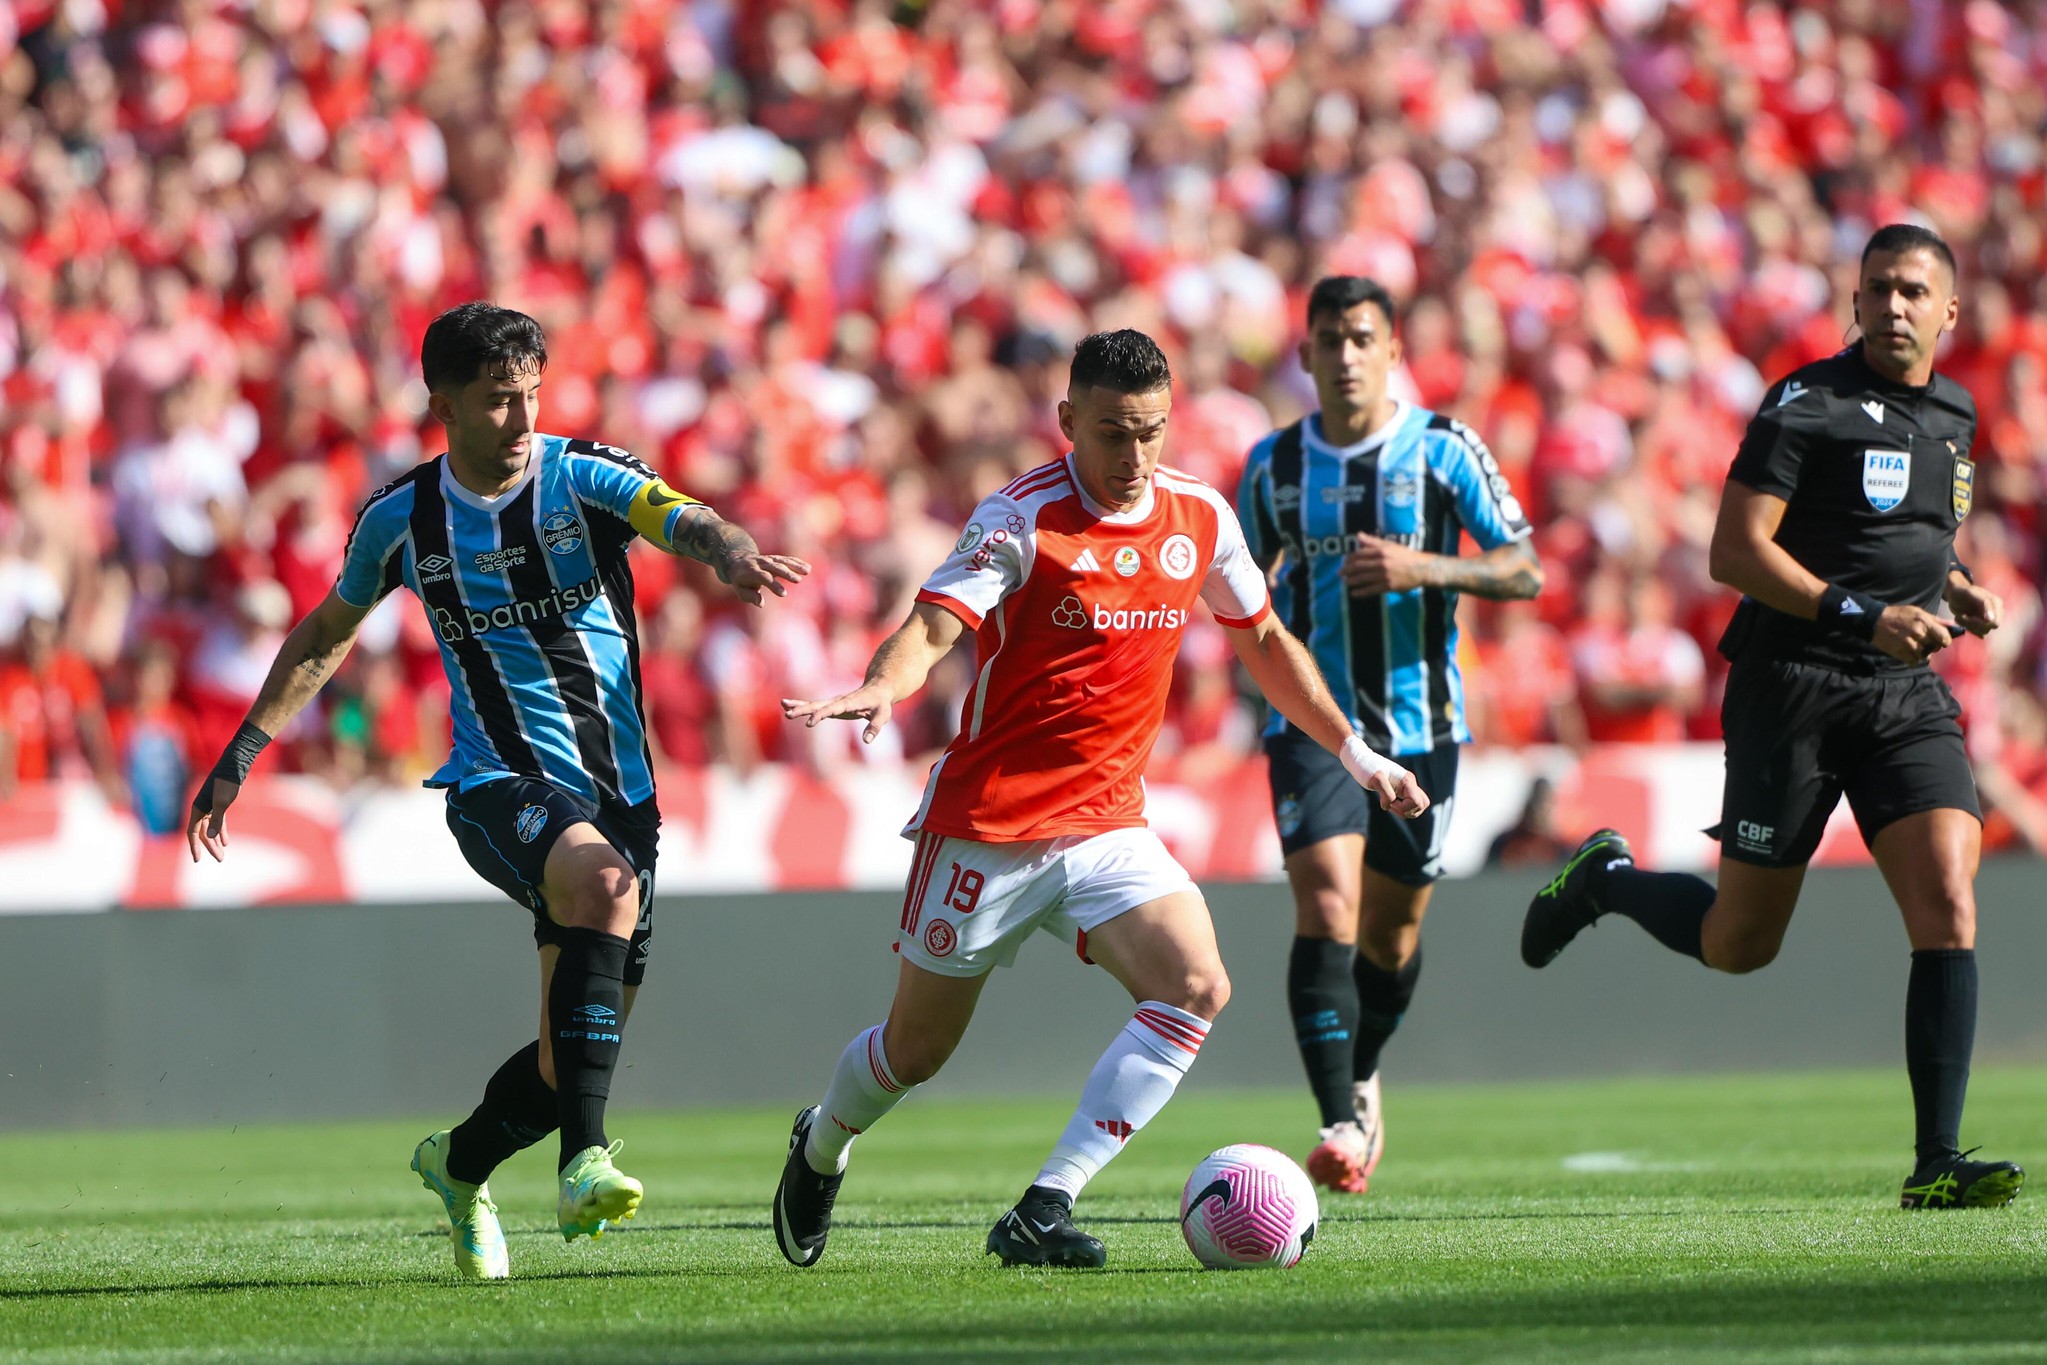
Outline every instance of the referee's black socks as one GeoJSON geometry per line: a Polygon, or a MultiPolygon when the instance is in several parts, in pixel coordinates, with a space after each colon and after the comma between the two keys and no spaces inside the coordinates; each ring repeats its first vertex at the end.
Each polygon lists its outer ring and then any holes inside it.
{"type": "Polygon", "coordinates": [[[471,1185],[484,1183],[499,1164],[517,1152],[540,1141],[559,1126],[557,1093],[543,1080],[538,1063],[539,1044],[537,1039],[506,1060],[486,1085],[483,1100],[466,1120],[452,1131],[447,1158],[448,1174],[471,1185]]]}
{"type": "Polygon", "coordinates": [[[1959,1133],[1971,1063],[1978,1001],[1978,972],[1974,949],[1931,949],[1912,952],[1906,1007],[1906,1063],[1914,1100],[1916,1154],[1921,1163],[1959,1151],[1959,1133]]]}
{"type": "Polygon", "coordinates": [[[1595,871],[1589,889],[1599,910],[1632,919],[1664,946],[1703,963],[1702,929],[1704,917],[1716,899],[1715,887],[1703,879],[1689,873],[1651,872],[1628,865],[1595,871]]]}
{"type": "Polygon", "coordinates": [[[588,928],[565,928],[547,998],[561,1131],[560,1165],[564,1167],[585,1147],[606,1145],[604,1112],[621,1042],[624,1008],[623,976],[628,950],[628,939],[588,928]]]}

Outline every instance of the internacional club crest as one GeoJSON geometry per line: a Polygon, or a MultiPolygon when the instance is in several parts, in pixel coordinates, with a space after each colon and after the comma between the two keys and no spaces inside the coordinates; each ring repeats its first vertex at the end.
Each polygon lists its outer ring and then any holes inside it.
{"type": "Polygon", "coordinates": [[[1175,534],[1164,541],[1159,550],[1159,561],[1161,569],[1171,578],[1177,581],[1184,581],[1192,576],[1196,568],[1197,552],[1193,540],[1185,534],[1175,534]]]}

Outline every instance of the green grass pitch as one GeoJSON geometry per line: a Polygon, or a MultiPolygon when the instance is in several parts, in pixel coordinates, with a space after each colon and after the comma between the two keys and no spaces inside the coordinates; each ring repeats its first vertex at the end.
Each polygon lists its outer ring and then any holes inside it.
{"type": "MultiPolygon", "coordinates": [[[[1874,1072],[1476,1087],[1389,1084],[1390,1150],[1369,1197],[1326,1197],[1319,1236],[1296,1271],[1222,1274],[1197,1269],[1172,1220],[1182,1179],[1201,1154],[1228,1141],[1264,1141],[1300,1155],[1313,1118],[1297,1092],[1184,1094],[1099,1180],[1079,1206],[1080,1220],[1110,1244],[1105,1272],[1006,1272],[980,1254],[986,1229],[1026,1182],[1067,1111],[1067,1101],[967,1102],[920,1094],[861,1143],[826,1259],[806,1273],[781,1261],[768,1228],[768,1203],[786,1139],[789,1111],[621,1112],[612,1127],[650,1192],[638,1221],[598,1243],[563,1244],[552,1228],[551,1153],[523,1153],[493,1183],[512,1247],[513,1281],[479,1286],[455,1281],[436,1204],[404,1167],[424,1123],[360,1123],[211,1131],[15,1135],[0,1139],[0,1360],[236,1361],[1077,1360],[2047,1360],[2047,1212],[2037,1191],[2007,1210],[1909,1214],[1896,1210],[1908,1109],[1902,1074],[1874,1072]]],[[[1979,1071],[1968,1132],[1997,1155],[2047,1165],[2047,1068],[1979,1071]]]]}

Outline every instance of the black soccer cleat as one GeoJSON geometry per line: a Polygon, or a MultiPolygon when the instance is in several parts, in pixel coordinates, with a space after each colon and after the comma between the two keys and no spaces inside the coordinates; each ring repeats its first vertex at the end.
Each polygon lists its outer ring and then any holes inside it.
{"type": "Polygon", "coordinates": [[[1972,1151],[1940,1157],[1921,1163],[1907,1180],[1900,1196],[1903,1209],[1995,1208],[2010,1204],[2020,1192],[2026,1175],[2022,1167],[2009,1161],[1989,1162],[1970,1160],[1972,1151]]]}
{"type": "Polygon", "coordinates": [[[821,1114],[821,1106],[813,1106],[798,1113],[791,1134],[789,1153],[774,1199],[773,1223],[780,1248],[786,1259],[800,1268],[814,1265],[824,1253],[835,1198],[844,1178],[843,1174],[820,1175],[812,1169],[804,1153],[808,1133],[821,1114]]]}
{"type": "Polygon", "coordinates": [[[1589,884],[1594,871],[1620,863],[1633,866],[1632,852],[1626,840],[1616,830],[1600,829],[1585,839],[1553,880],[1532,898],[1524,920],[1521,942],[1521,959],[1532,968],[1543,968],[1555,959],[1570,942],[1603,913],[1590,894],[1589,884]]]}
{"type": "Polygon", "coordinates": [[[998,1255],[1005,1267],[1022,1265],[1067,1268],[1098,1268],[1106,1264],[1105,1244],[1078,1229],[1071,1220],[1070,1201],[1062,1193],[1033,1184],[1015,1207],[1001,1218],[987,1236],[986,1253],[998,1255]]]}

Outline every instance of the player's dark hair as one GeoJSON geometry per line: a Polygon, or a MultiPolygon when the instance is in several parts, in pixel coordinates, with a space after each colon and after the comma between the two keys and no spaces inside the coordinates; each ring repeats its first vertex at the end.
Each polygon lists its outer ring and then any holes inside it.
{"type": "Polygon", "coordinates": [[[1170,385],[1172,377],[1166,357],[1154,340],[1140,331],[1125,329],[1088,335],[1076,347],[1069,373],[1069,392],[1077,393],[1092,386],[1124,394],[1144,394],[1170,385]]]}
{"type": "Polygon", "coordinates": [[[544,335],[538,323],[528,315],[483,301],[471,301],[443,312],[428,326],[420,349],[424,381],[431,392],[452,392],[478,379],[489,369],[504,368],[507,372],[544,371],[548,358],[544,335]]]}
{"type": "Polygon", "coordinates": [[[1361,304],[1371,303],[1381,311],[1390,329],[1396,322],[1396,307],[1390,292],[1379,282],[1368,277],[1349,275],[1327,276],[1317,281],[1310,292],[1305,319],[1311,328],[1318,317],[1326,315],[1339,315],[1361,304]]]}
{"type": "Polygon", "coordinates": [[[1861,257],[1861,267],[1866,270],[1870,257],[1877,254],[1899,254],[1915,250],[1927,250],[1946,266],[1952,280],[1958,277],[1956,259],[1948,243],[1933,230],[1912,223],[1893,223],[1879,228],[1868,240],[1861,257]]]}

